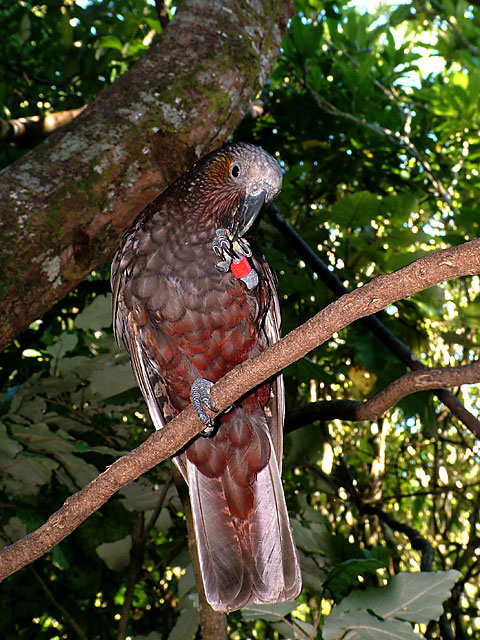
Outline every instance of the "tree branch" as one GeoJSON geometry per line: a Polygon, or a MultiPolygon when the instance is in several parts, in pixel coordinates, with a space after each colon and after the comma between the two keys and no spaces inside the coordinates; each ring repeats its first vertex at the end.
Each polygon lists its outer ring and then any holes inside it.
{"type": "Polygon", "coordinates": [[[158,17],[160,22],[163,29],[168,25],[169,21],[169,17],[166,9],[164,0],[155,0],[155,5],[158,17]]]}
{"type": "MultiPolygon", "coordinates": [[[[346,399],[329,401],[320,401],[288,411],[285,422],[285,431],[290,432],[311,423],[316,420],[329,420],[338,419],[350,421],[377,420],[388,410],[394,407],[403,397],[422,390],[435,390],[445,387],[456,387],[465,384],[473,384],[480,383],[480,359],[467,365],[462,366],[420,370],[405,374],[391,383],[371,398],[365,401],[355,401],[346,399]]],[[[480,438],[480,423],[479,429],[473,432],[480,438]]]]}
{"type": "Polygon", "coordinates": [[[70,626],[72,630],[78,639],[79,640],[87,640],[87,637],[83,630],[74,618],[62,604],[55,599],[54,595],[45,582],[38,574],[33,567],[29,566],[28,570],[31,576],[37,581],[46,598],[58,612],[65,623],[70,626]]]}
{"type": "Polygon", "coordinates": [[[363,504],[359,504],[359,508],[362,513],[370,515],[376,515],[380,520],[388,525],[392,529],[405,534],[409,539],[413,549],[419,550],[422,554],[421,567],[421,571],[432,571],[432,567],[434,555],[432,544],[415,529],[406,524],[400,522],[396,520],[391,516],[385,512],[378,506],[363,504]]]}
{"type": "MultiPolygon", "coordinates": [[[[304,261],[315,271],[324,284],[328,286],[332,292],[339,296],[346,294],[348,290],[334,273],[330,271],[321,259],[281,215],[279,211],[274,205],[270,205],[268,212],[274,224],[288,240],[301,256],[304,261]]],[[[372,315],[361,320],[380,341],[405,364],[414,371],[429,370],[426,366],[390,331],[382,324],[378,317],[372,315]]],[[[454,394],[446,389],[438,389],[433,392],[443,404],[474,434],[480,433],[480,421],[465,408],[454,394]]]]}
{"type": "Polygon", "coordinates": [[[32,151],[0,173],[1,214],[0,219],[0,269],[0,348],[52,306],[94,269],[108,260],[126,228],[143,208],[200,155],[220,145],[232,132],[248,109],[249,101],[259,90],[272,70],[288,20],[292,12],[293,2],[260,0],[253,5],[226,0],[184,0],[172,20],[139,60],[112,85],[108,87],[70,124],[54,132],[32,151]]]}
{"type": "MultiPolygon", "coordinates": [[[[306,354],[352,322],[377,311],[400,299],[449,279],[480,273],[480,238],[452,248],[429,254],[394,273],[380,276],[333,302],[300,327],[291,332],[260,355],[244,362],[228,373],[212,387],[212,398],[221,412],[251,389],[277,373],[306,354]]],[[[116,491],[175,453],[204,428],[190,404],[181,414],[168,423],[165,428],[154,433],[141,445],[116,461],[83,489],[67,499],[62,507],[50,517],[46,523],[24,538],[0,551],[0,580],[33,561],[60,542],[90,515],[102,506],[116,491]]]]}
{"type": "Polygon", "coordinates": [[[178,469],[174,468],[173,473],[174,480],[182,505],[185,516],[187,528],[187,539],[189,554],[191,558],[193,569],[199,600],[199,605],[201,636],[202,640],[227,640],[228,636],[227,631],[227,614],[216,611],[211,607],[206,598],[195,536],[193,517],[187,484],[178,469]]]}
{"type": "MultiPolygon", "coordinates": [[[[421,11],[431,18],[440,17],[444,22],[449,30],[459,42],[475,56],[480,58],[480,49],[467,40],[455,26],[456,21],[453,16],[445,15],[446,9],[441,3],[432,0],[432,6],[436,8],[437,12],[431,10],[425,5],[421,5],[421,11]]],[[[438,29],[438,37],[445,37],[445,33],[442,29],[438,29]]],[[[474,1],[472,4],[480,5],[479,3],[474,1]]]]}
{"type": "Polygon", "coordinates": [[[57,129],[64,126],[69,123],[81,113],[86,108],[84,107],[47,114],[42,116],[38,115],[15,119],[8,120],[0,119],[0,140],[12,140],[16,142],[27,142],[45,137],[57,129]]]}
{"type": "Polygon", "coordinates": [[[136,586],[138,572],[143,560],[145,539],[144,532],[144,519],[145,513],[142,511],[137,513],[137,516],[131,532],[131,544],[129,565],[127,573],[125,595],[116,635],[116,640],[122,640],[126,639],[128,622],[130,614],[130,609],[133,599],[135,584],[136,586]]]}
{"type": "Polygon", "coordinates": [[[130,560],[127,574],[125,594],[116,636],[116,640],[122,640],[126,639],[128,622],[130,615],[130,610],[133,600],[135,586],[137,582],[138,571],[142,565],[145,547],[149,534],[150,529],[154,524],[159,515],[164,503],[172,476],[170,472],[164,484],[155,508],[148,522],[145,525],[144,516],[144,512],[139,512],[131,532],[132,544],[130,554],[130,560]]]}

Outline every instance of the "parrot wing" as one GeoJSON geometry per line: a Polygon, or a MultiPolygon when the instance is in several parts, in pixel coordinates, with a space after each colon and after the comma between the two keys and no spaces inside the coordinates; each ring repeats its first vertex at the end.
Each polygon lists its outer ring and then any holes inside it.
{"type": "MultiPolygon", "coordinates": [[[[278,342],[281,336],[280,328],[281,322],[281,316],[278,296],[277,291],[278,287],[278,283],[276,275],[267,262],[264,256],[260,253],[259,257],[254,260],[254,265],[257,270],[264,275],[267,283],[267,289],[270,293],[270,298],[267,311],[264,322],[264,329],[268,346],[278,342]]],[[[274,378],[272,384],[270,400],[268,405],[271,415],[267,419],[280,474],[281,475],[283,451],[283,426],[285,411],[285,398],[283,378],[281,373],[274,378]]]]}
{"type": "Polygon", "coordinates": [[[157,387],[160,382],[159,376],[152,371],[149,359],[142,346],[137,327],[131,311],[127,309],[123,299],[123,291],[128,274],[128,269],[121,269],[121,261],[128,259],[128,242],[123,253],[118,252],[112,264],[111,275],[113,319],[113,326],[115,338],[119,347],[125,346],[130,356],[133,371],[148,407],[151,418],[156,429],[162,428],[166,425],[163,409],[158,400],[159,396],[157,387]]]}

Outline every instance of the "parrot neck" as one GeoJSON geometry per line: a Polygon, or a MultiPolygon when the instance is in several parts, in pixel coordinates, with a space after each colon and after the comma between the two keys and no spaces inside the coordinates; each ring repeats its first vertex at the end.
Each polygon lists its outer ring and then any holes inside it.
{"type": "Polygon", "coordinates": [[[199,224],[203,226],[215,228],[231,228],[235,218],[241,211],[244,198],[238,191],[223,189],[216,185],[207,184],[203,181],[190,183],[181,179],[168,188],[164,195],[166,204],[172,216],[184,218],[188,216],[188,224],[199,224]],[[182,207],[178,207],[179,199],[182,203],[182,207]]]}

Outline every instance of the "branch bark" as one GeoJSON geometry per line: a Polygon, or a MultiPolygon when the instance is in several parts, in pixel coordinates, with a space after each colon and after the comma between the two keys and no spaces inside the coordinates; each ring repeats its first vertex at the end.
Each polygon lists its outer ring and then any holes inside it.
{"type": "MultiPolygon", "coordinates": [[[[281,215],[275,205],[270,205],[268,211],[273,223],[289,241],[303,259],[317,274],[324,284],[329,287],[332,292],[339,296],[346,294],[348,290],[337,276],[332,272],[312,249],[281,215]]],[[[362,322],[375,336],[380,341],[405,364],[413,371],[427,371],[428,369],[407,346],[390,331],[386,328],[377,316],[373,315],[362,319],[362,322]]],[[[447,389],[438,388],[433,391],[440,401],[471,431],[476,434],[480,433],[480,422],[474,415],[465,408],[454,394],[447,389]]],[[[344,410],[345,403],[350,401],[337,401],[342,403],[342,410],[344,410]]],[[[340,404],[337,404],[336,410],[340,410],[340,404]]]]}
{"type": "Polygon", "coordinates": [[[259,0],[255,3],[237,3],[232,0],[185,0],[162,33],[152,44],[144,56],[68,125],[52,133],[41,145],[0,173],[1,214],[0,277],[0,348],[41,315],[98,266],[109,259],[124,230],[147,204],[200,155],[225,141],[247,110],[249,101],[259,90],[270,73],[280,48],[280,42],[293,9],[293,2],[259,0]]]}
{"type": "Polygon", "coordinates": [[[155,0],[155,4],[160,23],[161,23],[163,29],[167,27],[169,21],[169,17],[163,0],[155,0]]]}
{"type": "MultiPolygon", "coordinates": [[[[212,397],[219,412],[224,410],[248,391],[306,354],[352,322],[375,312],[400,299],[449,279],[480,273],[480,238],[452,248],[429,254],[394,273],[380,276],[333,302],[300,327],[294,330],[260,355],[239,365],[227,374],[212,387],[212,397]]],[[[204,428],[190,404],[186,409],[163,429],[152,434],[144,443],[115,462],[84,488],[66,500],[63,506],[40,528],[0,551],[0,580],[35,560],[61,541],[89,516],[98,509],[119,489],[135,479],[166,458],[172,455],[204,428]]]]}
{"type": "Polygon", "coordinates": [[[174,467],[173,475],[177,490],[182,503],[182,507],[186,518],[188,550],[192,563],[196,586],[198,591],[201,635],[202,640],[227,640],[228,636],[227,631],[227,614],[216,611],[210,606],[206,598],[194,530],[193,515],[190,502],[188,487],[181,473],[174,467]]]}
{"type": "Polygon", "coordinates": [[[47,114],[43,116],[38,115],[10,120],[0,119],[0,140],[10,140],[23,143],[43,138],[50,134],[57,129],[64,126],[69,123],[83,111],[85,107],[68,110],[47,114]]]}
{"type": "MultiPolygon", "coordinates": [[[[377,420],[388,410],[393,407],[405,396],[423,390],[432,390],[447,387],[456,387],[465,384],[473,384],[480,383],[480,359],[470,364],[461,366],[419,370],[405,374],[388,385],[374,396],[364,402],[345,399],[329,401],[320,401],[288,411],[286,418],[285,432],[290,432],[311,423],[316,420],[327,420],[338,419],[350,421],[377,420]]],[[[478,429],[472,432],[480,439],[480,424],[478,429]]]]}

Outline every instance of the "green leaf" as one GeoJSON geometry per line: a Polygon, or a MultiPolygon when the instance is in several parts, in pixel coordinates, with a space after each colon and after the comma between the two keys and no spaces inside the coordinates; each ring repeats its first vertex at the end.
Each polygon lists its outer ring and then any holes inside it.
{"type": "Polygon", "coordinates": [[[104,35],[99,38],[96,43],[96,48],[112,48],[121,51],[123,47],[123,43],[121,41],[117,36],[111,35],[104,35]]]}
{"type": "MultiPolygon", "coordinates": [[[[142,477],[119,490],[122,502],[126,509],[130,511],[142,511],[154,509],[157,507],[160,496],[162,492],[162,485],[153,484],[151,481],[144,477],[142,477]]],[[[170,487],[165,498],[165,503],[169,503],[169,499],[176,497],[176,488],[170,487]]]]}
{"type": "Polygon", "coordinates": [[[198,608],[194,608],[191,598],[189,597],[181,600],[182,607],[180,615],[174,627],[168,636],[168,640],[191,640],[196,635],[200,622],[200,618],[198,608]]]}
{"type": "Polygon", "coordinates": [[[19,27],[19,35],[21,39],[24,43],[30,38],[31,34],[31,21],[30,16],[28,10],[23,15],[19,27]]]}
{"type": "Polygon", "coordinates": [[[295,47],[298,53],[305,59],[312,57],[316,52],[319,46],[322,36],[323,28],[321,22],[317,24],[309,23],[303,23],[301,16],[295,15],[291,22],[289,32],[295,43],[295,47]]]}
{"type": "Polygon", "coordinates": [[[326,557],[317,555],[306,555],[300,548],[298,551],[301,567],[302,579],[302,584],[303,588],[318,593],[322,591],[324,582],[328,571],[331,565],[326,557]]]}
{"type": "Polygon", "coordinates": [[[131,535],[128,535],[120,540],[104,543],[96,547],[96,553],[105,563],[108,568],[114,571],[122,571],[129,565],[132,540],[131,535]]]}
{"type": "Polygon", "coordinates": [[[461,575],[457,570],[411,573],[401,573],[392,578],[386,588],[370,588],[360,591],[355,591],[345,598],[332,611],[327,618],[323,630],[324,640],[334,640],[349,631],[356,631],[356,637],[366,640],[394,638],[401,640],[418,640],[418,636],[413,633],[412,627],[405,622],[425,624],[440,617],[443,611],[442,603],[447,599],[453,586],[461,575]],[[368,614],[369,609],[374,613],[368,614]]]}
{"type": "Polygon", "coordinates": [[[272,623],[273,627],[278,634],[280,638],[284,638],[287,640],[306,640],[304,639],[313,637],[312,633],[314,628],[312,624],[299,619],[295,617],[290,624],[281,621],[272,623]]]}
{"type": "Polygon", "coordinates": [[[60,37],[58,42],[64,47],[68,47],[72,45],[73,39],[73,29],[70,23],[70,16],[67,11],[65,7],[61,7],[60,14],[57,21],[57,31],[60,37]]]}
{"type": "MultiPolygon", "coordinates": [[[[320,433],[318,423],[313,423],[291,433],[286,434],[284,444],[285,457],[284,458],[284,467],[288,468],[309,463],[315,464],[322,458],[323,452],[324,439],[320,433]]],[[[318,490],[331,494],[336,493],[336,489],[327,480],[320,477],[315,477],[315,485],[318,490]]],[[[285,425],[288,429],[288,413],[285,425]]]]}
{"type": "MultiPolygon", "coordinates": [[[[44,399],[37,396],[24,400],[21,405],[17,410],[18,416],[22,416],[27,420],[23,420],[20,422],[37,422],[43,419],[46,408],[46,403],[44,399]]],[[[21,393],[17,395],[20,397],[21,393]]],[[[15,416],[11,417],[15,419],[15,416]]]]}
{"type": "Polygon", "coordinates": [[[13,458],[22,448],[18,441],[9,437],[7,430],[4,424],[0,423],[0,468],[3,466],[1,462],[1,457],[9,458],[13,458]]]}
{"type": "Polygon", "coordinates": [[[469,305],[466,309],[462,309],[462,314],[466,319],[468,326],[473,327],[480,328],[480,296],[477,296],[469,305]]]}
{"type": "Polygon", "coordinates": [[[52,558],[53,562],[64,571],[68,570],[70,567],[70,563],[61,546],[57,545],[50,551],[52,558]]]}
{"type": "Polygon", "coordinates": [[[357,610],[343,614],[337,617],[335,613],[338,608],[336,606],[326,619],[323,629],[323,640],[338,640],[344,636],[347,632],[353,632],[351,637],[357,640],[419,640],[419,637],[408,623],[397,620],[381,620],[370,614],[364,610],[357,610]]]}
{"type": "MultiPolygon", "coordinates": [[[[74,356],[62,358],[55,364],[55,373],[58,377],[62,376],[62,377],[72,373],[81,378],[86,378],[94,369],[98,367],[98,364],[94,358],[87,356],[74,356]]],[[[78,379],[75,379],[76,383],[78,384],[78,379]]]]}
{"type": "Polygon", "coordinates": [[[377,217],[382,203],[376,195],[367,191],[361,191],[359,192],[347,195],[332,207],[329,218],[344,228],[351,227],[362,227],[377,217]]]}
{"type": "Polygon", "coordinates": [[[0,485],[4,490],[17,496],[26,496],[37,495],[41,487],[51,481],[53,471],[58,468],[58,462],[51,460],[44,456],[33,456],[26,453],[20,453],[13,460],[6,462],[0,458],[1,469],[2,473],[0,477],[0,485]]]}
{"type": "Polygon", "coordinates": [[[26,523],[19,519],[18,517],[14,516],[9,519],[6,525],[4,525],[3,529],[5,533],[8,537],[11,542],[18,540],[26,536],[28,532],[26,523]]]}
{"type": "Polygon", "coordinates": [[[195,577],[192,564],[189,562],[186,567],[185,572],[181,576],[179,582],[178,589],[179,595],[182,600],[186,600],[186,596],[192,593],[196,593],[196,584],[195,577]]]}
{"type": "Polygon", "coordinates": [[[102,398],[112,397],[137,386],[137,383],[132,371],[130,364],[126,363],[96,371],[92,374],[90,386],[93,392],[102,398]]]}
{"type": "Polygon", "coordinates": [[[49,353],[56,359],[63,358],[64,355],[75,348],[78,342],[78,338],[77,334],[73,333],[64,332],[54,340],[52,344],[45,350],[49,353]]]}
{"type": "MultiPolygon", "coordinates": [[[[391,580],[380,600],[376,600],[376,605],[371,607],[377,614],[385,618],[392,616],[404,620],[421,624],[426,624],[431,620],[438,619],[443,612],[442,603],[448,598],[455,583],[461,576],[460,572],[453,570],[447,571],[410,573],[400,573],[391,580]]],[[[365,596],[357,593],[357,603],[365,605],[365,596]]]]}
{"type": "Polygon", "coordinates": [[[362,56],[362,60],[359,68],[357,71],[357,80],[360,85],[366,80],[372,69],[375,64],[375,57],[372,55],[366,54],[368,55],[362,56]]]}
{"type": "Polygon", "coordinates": [[[125,53],[129,56],[133,56],[141,52],[145,51],[147,47],[140,41],[136,41],[138,42],[131,43],[127,43],[125,53]]]}
{"type": "Polygon", "coordinates": [[[296,544],[301,548],[308,552],[324,554],[329,550],[332,539],[331,533],[326,525],[314,522],[309,523],[309,527],[302,526],[298,520],[292,519],[291,524],[296,544]]]}
{"type": "Polygon", "coordinates": [[[291,601],[287,602],[282,602],[269,605],[253,604],[241,609],[242,615],[246,620],[254,620],[259,619],[274,621],[281,619],[296,609],[298,605],[295,601],[291,601]]]}
{"type": "Polygon", "coordinates": [[[64,454],[56,453],[55,458],[61,463],[74,480],[77,486],[81,488],[87,485],[92,480],[99,475],[99,471],[94,465],[87,462],[76,455],[70,454],[64,454]]]}
{"type": "Polygon", "coordinates": [[[110,326],[112,322],[112,297],[110,293],[106,295],[97,295],[91,304],[75,317],[75,323],[76,327],[84,329],[97,330],[110,326]]]}
{"type": "Polygon", "coordinates": [[[293,363],[285,368],[284,373],[287,376],[294,376],[301,382],[306,382],[312,379],[315,380],[331,383],[332,381],[332,374],[326,372],[324,368],[312,360],[311,358],[304,356],[294,363],[293,363]]]}
{"type": "MultiPolygon", "coordinates": [[[[66,373],[65,375],[59,376],[55,375],[50,377],[45,377],[39,380],[36,389],[37,393],[47,395],[53,398],[57,397],[65,393],[71,392],[77,389],[79,385],[79,381],[76,375],[72,373],[66,373]]],[[[56,373],[62,373],[62,368],[61,363],[64,361],[61,359],[56,373]]],[[[65,360],[70,360],[70,358],[65,358],[65,360]]]]}
{"type": "Polygon", "coordinates": [[[17,425],[12,428],[12,433],[32,451],[45,454],[68,453],[76,449],[75,442],[71,436],[62,430],[52,431],[47,424],[39,423],[28,427],[17,425]]]}
{"type": "Polygon", "coordinates": [[[350,559],[338,564],[329,572],[324,585],[334,592],[346,593],[349,587],[358,586],[358,576],[368,573],[373,573],[378,569],[383,568],[388,565],[385,561],[373,558],[360,558],[356,559],[350,559]]]}

